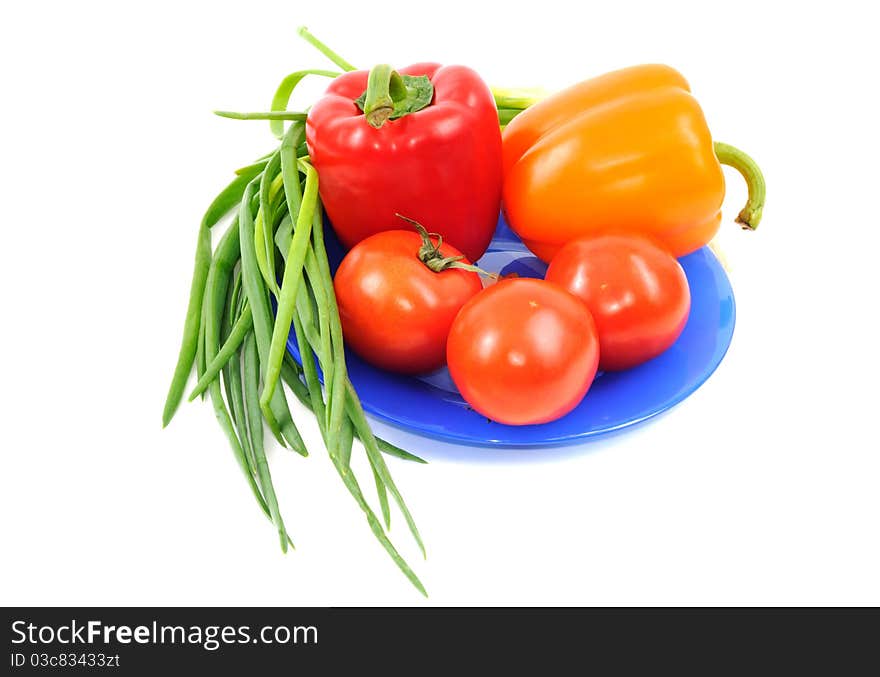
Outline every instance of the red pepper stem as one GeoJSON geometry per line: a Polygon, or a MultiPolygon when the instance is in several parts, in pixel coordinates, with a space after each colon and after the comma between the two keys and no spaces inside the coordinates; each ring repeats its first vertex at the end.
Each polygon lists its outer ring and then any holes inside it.
{"type": "Polygon", "coordinates": [[[760,223],[766,198],[766,185],[762,172],[757,164],[748,154],[737,148],[726,143],[714,142],[714,148],[716,156],[721,164],[727,165],[737,170],[745,179],[748,189],[748,201],[737,217],[736,222],[741,224],[744,229],[755,230],[760,223]]]}
{"type": "Polygon", "coordinates": [[[381,128],[393,112],[395,102],[405,99],[407,94],[406,88],[400,75],[389,64],[380,64],[373,67],[369,73],[364,105],[364,113],[369,124],[375,128],[381,128]]]}
{"type": "Polygon", "coordinates": [[[429,233],[419,222],[397,213],[396,216],[413,225],[421,237],[422,243],[418,253],[419,260],[433,272],[439,273],[449,269],[459,269],[477,273],[479,275],[498,280],[498,274],[490,273],[476,266],[463,262],[464,256],[445,257],[440,250],[443,242],[442,236],[436,233],[429,233]],[[432,240],[432,236],[437,238],[436,245],[432,240]]]}

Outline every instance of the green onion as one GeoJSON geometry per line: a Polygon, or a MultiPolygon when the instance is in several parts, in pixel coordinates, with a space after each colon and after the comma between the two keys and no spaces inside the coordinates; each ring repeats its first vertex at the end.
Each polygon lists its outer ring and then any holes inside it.
{"type": "Polygon", "coordinates": [[[193,400],[204,391],[217,376],[221,370],[230,360],[242,344],[246,335],[250,332],[253,325],[253,320],[249,305],[245,304],[243,311],[235,321],[222,347],[212,361],[205,368],[201,377],[194,388],[189,397],[189,401],[193,400]]]}
{"type": "MultiPolygon", "coordinates": [[[[208,393],[222,430],[261,510],[275,525],[283,550],[293,546],[281,514],[266,453],[265,424],[278,442],[304,455],[308,454],[288,406],[284,390],[289,389],[315,417],[327,452],[342,482],[366,517],[370,529],[394,562],[418,590],[426,595],[424,586],[388,538],[391,519],[388,493],[394,500],[423,554],[425,549],[413,519],[390,474],[382,454],[424,464],[425,460],[374,436],[347,373],[341,323],[323,237],[323,211],[319,195],[319,176],[309,161],[305,138],[306,113],[285,110],[296,87],[308,74],[334,78],[339,72],[303,69],[287,76],[275,92],[270,111],[254,113],[216,112],[223,117],[246,120],[269,120],[273,132],[281,139],[280,147],[242,168],[206,210],[199,227],[194,268],[180,351],[163,412],[163,427],[170,421],[184,394],[194,363],[198,379],[189,399],[208,393]],[[382,522],[367,502],[351,464],[355,438],[361,440],[376,490],[382,522]],[[211,254],[211,229],[233,209],[236,215],[211,254]],[[302,365],[297,364],[286,350],[291,330],[298,342],[302,365]],[[278,306],[273,316],[270,295],[274,296],[278,306]],[[318,376],[318,364],[325,379],[323,388],[318,376]],[[284,120],[292,121],[284,132],[284,120]]],[[[345,71],[355,68],[302,28],[299,34],[345,71]]]]}

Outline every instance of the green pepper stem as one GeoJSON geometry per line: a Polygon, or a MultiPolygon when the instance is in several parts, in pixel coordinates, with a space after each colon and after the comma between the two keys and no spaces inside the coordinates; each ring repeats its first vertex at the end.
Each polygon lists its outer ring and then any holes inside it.
{"type": "Polygon", "coordinates": [[[760,223],[766,198],[766,184],[762,173],[756,162],[747,154],[738,148],[722,142],[714,142],[715,154],[720,163],[736,169],[743,177],[746,182],[748,190],[748,201],[737,217],[736,222],[742,224],[744,229],[755,230],[760,223]]]}
{"type": "Polygon", "coordinates": [[[375,128],[381,128],[394,111],[394,103],[405,98],[407,93],[403,80],[399,74],[388,64],[380,64],[373,67],[369,73],[363,109],[368,123],[375,128]]]}
{"type": "Polygon", "coordinates": [[[339,67],[346,71],[353,71],[357,68],[347,61],[310,33],[305,26],[300,26],[297,30],[297,34],[323,54],[335,64],[339,67]]]}

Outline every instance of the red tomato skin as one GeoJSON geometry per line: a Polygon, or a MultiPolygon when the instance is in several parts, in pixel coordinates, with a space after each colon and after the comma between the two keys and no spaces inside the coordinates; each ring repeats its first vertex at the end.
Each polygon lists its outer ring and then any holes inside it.
{"type": "MultiPolygon", "coordinates": [[[[369,363],[386,370],[404,374],[417,374],[435,370],[445,363],[445,349],[448,332],[457,313],[465,303],[483,288],[479,275],[469,271],[451,269],[436,273],[427,268],[417,257],[422,241],[416,232],[397,230],[380,232],[363,240],[347,253],[335,274],[334,285],[346,345],[369,363]]],[[[462,256],[456,248],[445,243],[441,247],[443,256],[462,256]]]]}
{"type": "Polygon", "coordinates": [[[676,341],[686,324],[690,308],[690,292],[686,276],[681,266],[673,256],[643,237],[613,234],[574,240],[563,247],[553,259],[544,279],[559,285],[585,302],[590,309],[596,324],[600,345],[600,369],[612,371],[628,369],[660,355],[676,341]]]}
{"type": "Polygon", "coordinates": [[[517,278],[503,280],[479,293],[462,308],[451,328],[447,345],[447,362],[451,376],[465,400],[478,412],[496,422],[512,425],[541,424],[562,417],[579,404],[588,390],[596,374],[599,356],[598,338],[592,317],[582,302],[556,286],[537,279],[517,278]]]}

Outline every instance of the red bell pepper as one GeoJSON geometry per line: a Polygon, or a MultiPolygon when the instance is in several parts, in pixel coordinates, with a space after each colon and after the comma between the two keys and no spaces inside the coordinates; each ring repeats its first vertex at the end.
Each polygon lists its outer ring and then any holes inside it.
{"type": "Polygon", "coordinates": [[[376,232],[405,227],[396,213],[415,220],[442,236],[474,262],[486,251],[499,215],[501,191],[501,140],[497,112],[490,89],[473,70],[463,66],[420,63],[394,72],[389,66],[346,73],[335,79],[309,113],[306,124],[306,138],[311,161],[320,176],[319,190],[327,215],[342,243],[349,248],[376,232]]]}

